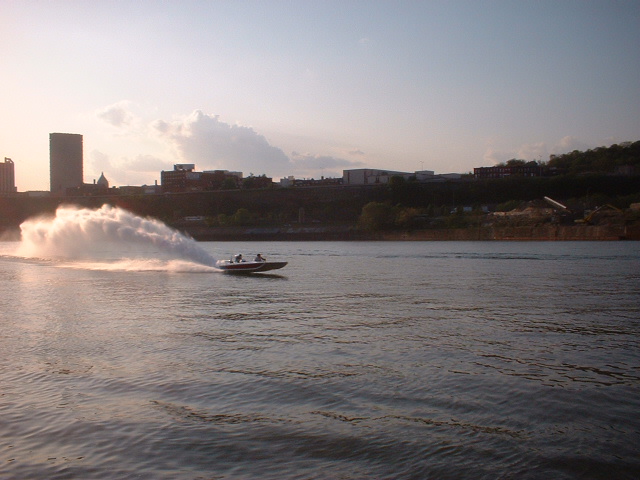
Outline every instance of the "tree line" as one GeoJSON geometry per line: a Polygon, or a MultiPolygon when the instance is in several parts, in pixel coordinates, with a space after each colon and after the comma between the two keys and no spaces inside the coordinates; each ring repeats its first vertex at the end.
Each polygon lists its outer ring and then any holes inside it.
{"type": "Polygon", "coordinates": [[[504,166],[540,166],[549,170],[571,175],[590,173],[614,173],[618,169],[626,167],[640,167],[640,141],[625,142],[607,147],[602,146],[584,151],[574,150],[568,153],[557,155],[552,154],[547,162],[527,161],[514,158],[500,165],[504,166]]]}

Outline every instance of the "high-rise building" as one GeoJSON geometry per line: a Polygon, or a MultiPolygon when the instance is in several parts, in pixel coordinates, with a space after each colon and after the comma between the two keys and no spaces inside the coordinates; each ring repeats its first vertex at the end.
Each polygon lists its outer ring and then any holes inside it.
{"type": "Polygon", "coordinates": [[[59,195],[66,195],[69,189],[75,189],[83,186],[83,137],[79,134],[57,133],[50,133],[50,189],[51,193],[59,195]]]}
{"type": "Polygon", "coordinates": [[[15,184],[15,176],[14,165],[13,161],[9,158],[4,157],[4,163],[0,163],[0,194],[15,193],[17,190],[15,184]]]}

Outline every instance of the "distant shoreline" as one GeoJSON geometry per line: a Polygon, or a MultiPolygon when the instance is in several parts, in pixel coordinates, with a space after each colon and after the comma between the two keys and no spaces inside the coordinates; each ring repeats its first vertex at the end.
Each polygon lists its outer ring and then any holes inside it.
{"type": "Polygon", "coordinates": [[[628,226],[602,226],[582,225],[570,226],[544,225],[542,226],[496,227],[475,227],[455,229],[435,229],[400,231],[363,232],[351,227],[289,227],[285,228],[197,227],[182,229],[183,232],[199,241],[605,241],[640,240],[640,225],[628,226]]]}
{"type": "MultiPolygon", "coordinates": [[[[616,225],[603,226],[591,225],[580,225],[564,226],[556,225],[501,227],[475,227],[452,229],[433,229],[396,231],[364,232],[350,226],[284,227],[217,227],[195,226],[176,229],[198,241],[640,241],[640,225],[633,224],[628,226],[616,225]]],[[[0,227],[0,241],[18,241],[20,237],[20,229],[15,227],[0,227]]]]}

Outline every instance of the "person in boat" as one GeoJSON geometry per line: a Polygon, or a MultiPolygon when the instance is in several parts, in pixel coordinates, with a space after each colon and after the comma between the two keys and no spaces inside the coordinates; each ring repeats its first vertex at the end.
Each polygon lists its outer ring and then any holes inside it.
{"type": "Polygon", "coordinates": [[[254,262],[266,262],[266,260],[259,252],[254,259],[254,262]]]}
{"type": "Polygon", "coordinates": [[[236,256],[235,254],[234,260],[236,263],[240,263],[244,261],[242,255],[243,254],[237,254],[236,256]]]}

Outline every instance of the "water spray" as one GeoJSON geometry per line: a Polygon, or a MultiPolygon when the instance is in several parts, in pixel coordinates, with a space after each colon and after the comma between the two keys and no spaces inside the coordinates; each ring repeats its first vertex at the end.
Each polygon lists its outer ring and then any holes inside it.
{"type": "Polygon", "coordinates": [[[70,206],[60,206],[53,217],[41,217],[27,220],[21,225],[22,241],[18,249],[18,255],[29,257],[57,257],[75,259],[95,254],[101,245],[109,244],[124,248],[128,245],[153,246],[162,254],[171,258],[184,259],[212,267],[215,263],[215,259],[197,245],[196,241],[171,228],[158,220],[140,217],[121,208],[104,205],[98,209],[89,209],[70,206]]]}

